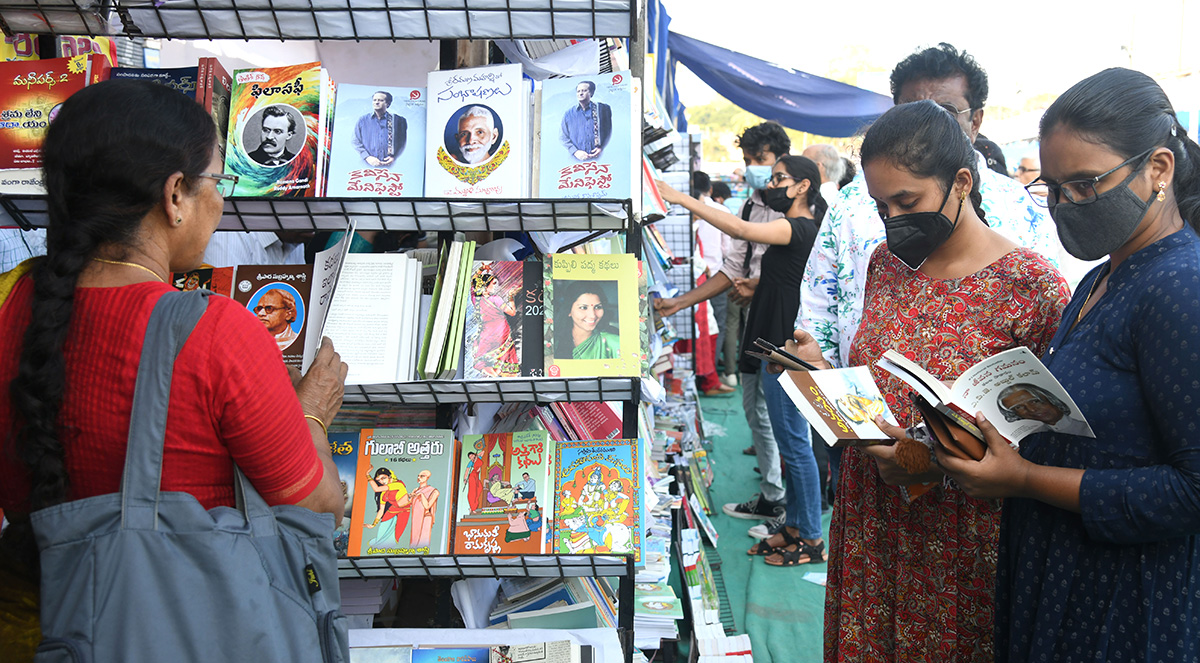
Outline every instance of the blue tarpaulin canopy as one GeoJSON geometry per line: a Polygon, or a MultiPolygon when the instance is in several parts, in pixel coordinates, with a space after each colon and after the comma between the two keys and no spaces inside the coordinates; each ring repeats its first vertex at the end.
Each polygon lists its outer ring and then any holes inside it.
{"type": "Polygon", "coordinates": [[[892,99],[851,85],[790,69],[675,33],[670,31],[667,45],[670,57],[685,66],[721,95],[738,106],[762,118],[775,121],[791,129],[829,137],[845,137],[854,135],[893,105],[892,99]]]}

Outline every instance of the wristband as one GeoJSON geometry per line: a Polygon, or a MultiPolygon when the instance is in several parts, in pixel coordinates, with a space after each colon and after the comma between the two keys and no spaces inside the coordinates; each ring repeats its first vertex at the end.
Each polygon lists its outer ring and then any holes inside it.
{"type": "Polygon", "coordinates": [[[305,414],[304,417],[317,423],[322,429],[324,434],[328,437],[328,428],[326,424],[319,418],[313,415],[309,414],[305,414]]]}

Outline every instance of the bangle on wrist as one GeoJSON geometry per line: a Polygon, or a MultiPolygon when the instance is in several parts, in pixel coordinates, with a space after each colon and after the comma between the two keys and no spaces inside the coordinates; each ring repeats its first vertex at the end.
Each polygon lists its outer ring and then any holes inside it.
{"type": "Polygon", "coordinates": [[[328,437],[328,428],[326,424],[319,418],[313,415],[309,414],[305,414],[304,417],[317,423],[322,429],[324,434],[328,437]]]}

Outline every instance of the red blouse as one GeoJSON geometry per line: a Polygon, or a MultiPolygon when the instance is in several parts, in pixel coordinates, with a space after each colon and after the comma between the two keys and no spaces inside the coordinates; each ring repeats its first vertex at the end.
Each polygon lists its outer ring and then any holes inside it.
{"type": "MultiPolygon", "coordinates": [[[[227,297],[215,296],[178,356],[174,369],[167,424],[161,490],[190,492],[207,508],[234,504],[233,460],[269,504],[294,504],[312,493],[324,473],[296,395],[273,337],[251,313],[227,297]]],[[[137,369],[151,310],[168,285],[154,282],[114,288],[79,288],[76,293],[71,326],[66,345],[66,389],[59,421],[64,438],[70,500],[117,492],[122,474],[137,369]]],[[[14,447],[15,416],[7,387],[15,377],[25,329],[29,323],[33,282],[26,276],[17,283],[0,313],[0,405],[0,510],[28,511],[29,476],[14,447]]]]}

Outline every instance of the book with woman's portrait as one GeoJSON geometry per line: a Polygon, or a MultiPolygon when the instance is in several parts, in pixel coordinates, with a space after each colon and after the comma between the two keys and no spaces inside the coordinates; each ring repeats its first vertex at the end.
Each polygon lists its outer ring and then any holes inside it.
{"type": "Polygon", "coordinates": [[[641,376],[645,354],[641,330],[644,320],[639,294],[642,265],[632,254],[553,254],[547,256],[544,271],[544,344],[546,373],[551,377],[594,376],[641,376]]]}

